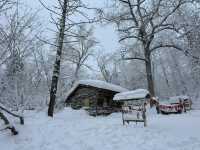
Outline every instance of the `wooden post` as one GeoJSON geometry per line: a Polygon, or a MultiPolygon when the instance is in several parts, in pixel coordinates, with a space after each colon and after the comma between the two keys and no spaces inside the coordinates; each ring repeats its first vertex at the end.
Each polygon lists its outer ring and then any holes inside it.
{"type": "Polygon", "coordinates": [[[143,117],[144,123],[144,127],[148,126],[147,125],[146,112],[146,103],[144,103],[143,106],[143,117]]]}
{"type": "Polygon", "coordinates": [[[97,105],[98,97],[96,93],[94,97],[95,103],[95,107],[94,105],[95,109],[95,116],[97,116],[97,105]]]}
{"type": "Polygon", "coordinates": [[[125,125],[124,117],[124,113],[123,106],[122,107],[122,117],[123,125],[125,125]]]}
{"type": "Polygon", "coordinates": [[[193,109],[192,108],[192,101],[193,100],[189,99],[189,110],[193,109]]]}
{"type": "Polygon", "coordinates": [[[148,126],[147,125],[146,114],[146,113],[144,111],[144,127],[148,126]]]}

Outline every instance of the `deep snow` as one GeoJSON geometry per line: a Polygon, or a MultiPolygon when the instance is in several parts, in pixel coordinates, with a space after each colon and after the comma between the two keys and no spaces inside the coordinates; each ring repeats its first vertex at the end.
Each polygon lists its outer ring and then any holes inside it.
{"type": "Polygon", "coordinates": [[[15,136],[11,136],[9,131],[0,132],[0,149],[3,150],[132,150],[130,149],[137,150],[200,150],[200,111],[198,110],[192,111],[185,114],[175,115],[158,115],[151,110],[148,114],[148,127],[144,128],[142,123],[137,125],[133,123],[123,126],[120,113],[115,113],[106,117],[94,117],[88,116],[84,110],[80,110],[76,111],[66,107],[62,112],[56,113],[53,119],[46,116],[46,112],[25,112],[25,126],[18,125],[16,126],[19,131],[19,135],[15,136]]]}

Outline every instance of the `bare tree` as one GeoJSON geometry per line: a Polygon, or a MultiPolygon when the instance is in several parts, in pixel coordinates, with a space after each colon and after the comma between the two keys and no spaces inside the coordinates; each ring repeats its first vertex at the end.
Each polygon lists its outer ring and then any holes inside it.
{"type": "Polygon", "coordinates": [[[146,0],[116,0],[115,3],[115,10],[117,6],[117,11],[113,12],[114,13],[108,16],[109,21],[115,22],[117,24],[120,35],[120,42],[125,42],[123,43],[130,42],[139,41],[141,46],[140,48],[143,52],[143,56],[128,57],[124,56],[124,60],[140,60],[144,62],[146,67],[146,72],[149,92],[153,95],[155,95],[153,78],[152,71],[152,53],[157,50],[165,48],[174,49],[181,51],[190,56],[190,53],[186,50],[185,50],[180,46],[169,40],[165,40],[161,41],[158,40],[159,35],[167,32],[171,34],[178,35],[179,29],[175,25],[173,16],[176,14],[177,10],[181,8],[183,5],[187,4],[193,1],[187,0],[168,0],[170,1],[162,0],[154,0],[150,1],[146,0]]]}
{"type": "MultiPolygon", "coordinates": [[[[192,54],[196,56],[200,56],[200,50],[199,52],[200,46],[200,40],[199,42],[200,34],[200,22],[199,7],[197,4],[197,9],[194,8],[192,12],[190,7],[184,10],[186,11],[179,11],[177,18],[177,24],[182,27],[183,31],[182,37],[183,37],[186,44],[186,47],[191,50],[192,54]]],[[[192,59],[191,58],[189,59],[190,63],[190,68],[192,77],[194,81],[194,85],[193,89],[195,90],[191,91],[196,94],[195,100],[197,98],[200,93],[198,92],[199,90],[200,72],[200,60],[192,59]]]]}
{"type": "Polygon", "coordinates": [[[18,6],[13,6],[12,11],[7,13],[3,16],[4,18],[4,24],[0,30],[0,48],[2,51],[0,58],[0,66],[5,65],[1,69],[3,73],[1,82],[0,91],[1,99],[0,101],[5,105],[14,109],[18,109],[20,104],[20,106],[24,105],[25,101],[28,102],[28,101],[25,97],[25,91],[27,91],[24,84],[27,84],[28,79],[27,74],[25,70],[26,64],[26,60],[28,60],[32,54],[33,49],[37,48],[36,43],[37,39],[35,35],[37,35],[39,31],[38,32],[39,25],[36,20],[36,14],[29,11],[19,13],[18,7],[18,6]]]}
{"type": "MultiPolygon", "coordinates": [[[[0,47],[1,51],[0,52],[0,66],[4,63],[5,63],[6,60],[4,58],[6,57],[7,53],[7,49],[5,49],[1,46],[3,45],[5,41],[4,42],[5,37],[4,39],[5,34],[4,36],[5,29],[3,25],[1,23],[0,25],[0,37],[1,35],[0,47]]],[[[0,0],[0,15],[1,15],[13,6],[13,1],[9,0],[0,0]]]]}
{"type": "Polygon", "coordinates": [[[110,58],[106,57],[108,55],[101,55],[103,56],[98,56],[97,60],[98,66],[103,77],[106,82],[111,82],[112,78],[110,71],[107,66],[108,66],[108,62],[110,62],[110,58]]]}
{"type": "Polygon", "coordinates": [[[12,7],[12,6],[14,2],[13,0],[0,0],[0,15],[3,11],[4,12],[12,7]]]}
{"type": "Polygon", "coordinates": [[[30,59],[33,50],[37,47],[37,40],[35,35],[37,35],[39,31],[37,30],[39,26],[38,22],[36,20],[36,13],[32,13],[30,10],[23,12],[18,9],[19,3],[14,3],[14,0],[0,0],[0,14],[3,21],[0,25],[0,73],[1,71],[0,80],[1,80],[0,84],[0,117],[4,122],[6,126],[3,130],[8,129],[15,135],[18,133],[13,125],[9,121],[8,115],[19,118],[21,124],[24,124],[24,120],[23,117],[16,114],[10,110],[17,110],[18,108],[15,109],[15,106],[23,105],[29,103],[29,99],[23,95],[28,94],[28,90],[31,86],[28,81],[26,65],[27,67],[30,63],[30,59]]]}
{"type": "Polygon", "coordinates": [[[96,46],[97,42],[93,36],[93,29],[92,27],[88,29],[87,29],[86,25],[79,25],[77,31],[78,36],[74,37],[74,40],[78,42],[70,44],[66,44],[65,49],[66,47],[66,51],[65,53],[66,57],[66,61],[68,61],[72,62],[73,65],[75,65],[74,78],[72,81],[72,84],[77,80],[79,79],[79,72],[82,67],[87,67],[85,68],[91,69],[91,68],[88,64],[87,66],[87,61],[91,55],[92,56],[94,53],[94,47],[96,46]]]}
{"type": "Polygon", "coordinates": [[[55,102],[59,77],[60,73],[61,58],[63,53],[63,49],[64,43],[75,43],[78,41],[73,41],[73,37],[77,36],[77,34],[73,30],[75,26],[88,23],[95,22],[95,20],[90,18],[84,11],[85,9],[90,10],[95,10],[92,8],[90,8],[85,5],[81,0],[57,0],[57,5],[52,8],[54,9],[52,9],[48,7],[40,0],[41,4],[52,14],[54,14],[55,15],[51,15],[52,22],[56,25],[57,28],[56,35],[58,35],[56,44],[53,44],[49,43],[57,48],[56,56],[56,60],[55,60],[53,73],[52,78],[50,93],[50,99],[48,112],[48,116],[53,116],[55,102]],[[58,20],[56,20],[54,16],[55,16],[56,16],[58,20]]]}
{"type": "Polygon", "coordinates": [[[102,76],[105,81],[108,82],[118,84],[117,81],[118,83],[118,67],[120,62],[120,58],[114,53],[115,54],[110,53],[102,54],[102,51],[97,57],[97,63],[102,76]]]}

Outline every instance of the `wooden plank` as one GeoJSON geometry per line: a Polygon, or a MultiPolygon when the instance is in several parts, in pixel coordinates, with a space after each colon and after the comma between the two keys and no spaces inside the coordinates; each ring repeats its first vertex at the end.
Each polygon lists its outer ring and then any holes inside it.
{"type": "Polygon", "coordinates": [[[140,119],[128,119],[123,121],[127,121],[132,122],[130,121],[135,122],[144,122],[144,120],[140,119]]]}

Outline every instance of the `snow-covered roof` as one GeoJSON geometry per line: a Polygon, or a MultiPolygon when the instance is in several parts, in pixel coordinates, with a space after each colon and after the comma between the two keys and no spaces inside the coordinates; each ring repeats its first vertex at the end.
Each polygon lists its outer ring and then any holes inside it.
{"type": "Polygon", "coordinates": [[[185,95],[180,95],[178,96],[170,97],[170,100],[177,100],[182,99],[180,100],[189,99],[189,96],[185,95]]]}
{"type": "Polygon", "coordinates": [[[67,93],[66,98],[68,98],[71,94],[72,93],[74,92],[79,85],[84,85],[98,88],[103,89],[104,89],[116,92],[122,92],[129,91],[125,88],[120,87],[122,86],[115,85],[104,81],[98,80],[80,80],[78,81],[74,84],[74,85],[67,93]]]}
{"type": "Polygon", "coordinates": [[[137,90],[130,91],[119,93],[114,96],[113,100],[117,101],[124,100],[124,101],[127,100],[133,100],[144,99],[149,93],[149,91],[145,89],[135,89],[137,90]]]}
{"type": "Polygon", "coordinates": [[[185,95],[181,95],[177,96],[174,96],[169,98],[166,102],[171,103],[175,103],[180,101],[178,100],[182,100],[189,99],[189,96],[185,95]]]}
{"type": "Polygon", "coordinates": [[[167,104],[174,103],[179,103],[180,98],[182,100],[190,99],[189,96],[185,95],[180,95],[178,96],[169,97],[168,99],[163,99],[165,100],[159,101],[163,104],[167,104]]]}

